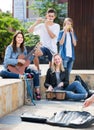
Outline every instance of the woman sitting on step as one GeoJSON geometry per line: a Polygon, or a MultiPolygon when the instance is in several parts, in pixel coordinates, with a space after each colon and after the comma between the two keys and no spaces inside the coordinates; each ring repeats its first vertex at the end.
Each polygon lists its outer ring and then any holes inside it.
{"type": "Polygon", "coordinates": [[[79,101],[87,98],[87,94],[88,95],[86,90],[84,88],[79,81],[75,81],[69,85],[68,73],[67,70],[65,72],[62,64],[62,60],[59,54],[55,54],[53,57],[52,62],[52,67],[48,69],[46,76],[45,82],[44,85],[46,89],[47,87],[47,91],[53,91],[55,89],[64,90],[66,93],[65,99],[79,101]]]}
{"type": "MultiPolygon", "coordinates": [[[[24,36],[22,32],[20,31],[18,31],[14,34],[13,39],[11,44],[7,46],[5,53],[4,62],[4,69],[0,72],[0,76],[3,78],[17,78],[17,79],[21,78],[22,79],[26,77],[24,76],[26,75],[22,74],[20,74],[20,68],[21,70],[23,65],[23,68],[24,66],[25,65],[27,61],[26,61],[24,57],[24,59],[18,58],[20,55],[24,55],[26,58],[27,54],[27,51],[25,46],[24,45],[24,36]],[[20,66],[19,73],[14,72],[13,70],[16,66],[17,71],[18,69],[17,65],[22,65],[21,68],[20,66]],[[11,70],[7,67],[11,66],[12,68],[12,70],[11,70]]],[[[33,69],[34,68],[29,68],[29,64],[28,66],[24,68],[24,69],[24,73],[26,74],[27,78],[32,78],[33,75],[33,81],[35,89],[36,99],[40,100],[41,99],[40,95],[39,82],[39,75],[38,71],[33,69]]],[[[31,56],[29,60],[33,58],[33,56],[31,56]]]]}

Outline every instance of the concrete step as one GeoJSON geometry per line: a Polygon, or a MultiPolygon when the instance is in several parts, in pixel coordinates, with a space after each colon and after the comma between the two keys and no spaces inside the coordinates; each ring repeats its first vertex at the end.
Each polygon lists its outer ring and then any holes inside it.
{"type": "Polygon", "coordinates": [[[23,106],[24,102],[24,82],[22,80],[18,79],[0,79],[0,117],[1,117],[13,111],[22,106],[23,106]]]}
{"type": "MultiPolygon", "coordinates": [[[[19,108],[19,107],[24,105],[25,93],[25,86],[24,81],[23,81],[19,79],[0,79],[0,117],[1,117],[8,114],[9,113],[19,108]]],[[[79,74],[82,78],[88,85],[90,89],[94,89],[94,70],[72,70],[70,77],[70,82],[73,82],[75,78],[76,77],[74,76],[79,74]]],[[[44,86],[45,77],[47,70],[50,67],[47,65],[40,65],[40,69],[42,70],[42,73],[40,77],[40,86],[42,97],[42,99],[45,99],[45,90],[46,90],[44,86]]],[[[2,66],[0,67],[1,69],[2,67],[2,66]]]]}
{"type": "MultiPolygon", "coordinates": [[[[94,90],[94,70],[72,70],[70,76],[70,82],[71,84],[74,80],[76,75],[80,75],[83,80],[85,81],[88,86],[90,90],[94,90]]],[[[43,70],[43,72],[40,78],[40,84],[42,96],[43,99],[45,99],[45,90],[46,90],[44,86],[45,77],[47,70],[49,66],[47,65],[40,65],[41,70],[43,70]]]]}

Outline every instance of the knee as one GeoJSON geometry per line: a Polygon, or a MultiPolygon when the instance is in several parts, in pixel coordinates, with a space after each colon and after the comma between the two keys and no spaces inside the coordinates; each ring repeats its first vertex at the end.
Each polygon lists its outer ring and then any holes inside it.
{"type": "Polygon", "coordinates": [[[74,85],[80,85],[82,84],[78,81],[74,81],[74,83],[73,81],[74,85]]]}

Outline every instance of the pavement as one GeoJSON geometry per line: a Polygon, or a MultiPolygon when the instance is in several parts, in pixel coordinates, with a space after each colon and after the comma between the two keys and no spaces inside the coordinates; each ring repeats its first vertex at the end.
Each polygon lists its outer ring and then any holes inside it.
{"type": "MultiPolygon", "coordinates": [[[[90,112],[93,116],[94,114],[94,105],[91,106],[87,108],[82,109],[83,101],[79,102],[73,101],[55,101],[45,100],[41,100],[39,101],[35,101],[36,106],[32,104],[28,106],[29,105],[25,105],[5,116],[0,119],[0,130],[62,130],[60,129],[65,130],[74,130],[74,128],[61,127],[57,126],[52,126],[47,124],[39,123],[26,122],[21,120],[20,116],[24,113],[33,114],[45,117],[50,117],[56,112],[65,111],[63,110],[78,111],[84,111],[82,110],[90,112]]],[[[88,128],[83,129],[84,130],[94,130],[94,124],[93,124],[88,128]]],[[[77,130],[81,130],[81,129],[77,129],[77,130]]]]}

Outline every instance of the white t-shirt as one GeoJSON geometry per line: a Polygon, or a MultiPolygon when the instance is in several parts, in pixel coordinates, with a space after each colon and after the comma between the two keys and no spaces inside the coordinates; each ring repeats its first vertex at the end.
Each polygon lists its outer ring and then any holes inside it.
{"type": "Polygon", "coordinates": [[[58,36],[59,34],[60,28],[59,24],[54,23],[51,27],[50,25],[49,28],[56,36],[56,37],[52,39],[49,35],[47,31],[44,23],[42,23],[38,25],[34,28],[34,34],[41,36],[40,37],[40,41],[44,47],[47,47],[51,52],[56,53],[57,53],[57,44],[56,46],[58,36]]]}
{"type": "Polygon", "coordinates": [[[72,53],[71,40],[70,33],[68,31],[67,33],[66,37],[67,35],[66,40],[66,56],[71,57],[72,57],[72,53]]]}

